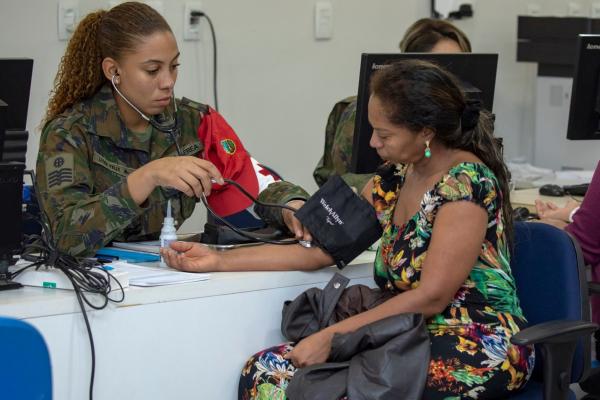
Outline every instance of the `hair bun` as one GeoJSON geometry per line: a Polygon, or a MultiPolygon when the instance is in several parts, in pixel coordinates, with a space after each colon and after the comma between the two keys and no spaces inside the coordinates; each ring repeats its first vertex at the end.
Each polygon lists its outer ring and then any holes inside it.
{"type": "Polygon", "coordinates": [[[462,131],[469,131],[475,128],[479,120],[480,112],[482,108],[482,104],[481,100],[477,99],[467,99],[466,104],[461,116],[461,123],[462,131]]]}

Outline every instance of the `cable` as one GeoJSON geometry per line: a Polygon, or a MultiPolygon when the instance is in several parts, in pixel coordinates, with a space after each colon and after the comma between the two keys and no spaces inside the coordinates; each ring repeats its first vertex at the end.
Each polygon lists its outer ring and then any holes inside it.
{"type": "MultiPolygon", "coordinates": [[[[214,212],[208,203],[206,197],[203,192],[201,200],[209,212],[220,222],[240,235],[249,239],[265,243],[280,245],[287,245],[300,243],[295,239],[276,240],[265,238],[261,236],[244,231],[236,227],[214,212]]],[[[265,207],[272,207],[286,209],[296,212],[296,209],[287,205],[283,205],[279,204],[262,202],[256,199],[235,181],[225,178],[224,181],[231,184],[239,190],[256,204],[265,207]]]]}
{"type": "Polygon", "coordinates": [[[101,268],[101,264],[94,260],[80,259],[65,253],[58,249],[57,243],[53,236],[52,225],[41,203],[33,170],[26,170],[25,174],[31,177],[40,212],[40,222],[42,226],[42,233],[38,235],[29,235],[26,239],[22,254],[22,258],[33,263],[14,272],[11,276],[17,276],[25,270],[31,268],[38,270],[41,266],[53,267],[62,271],[71,282],[84,318],[90,344],[92,363],[89,390],[89,399],[93,400],[93,390],[95,374],[95,349],[93,336],[84,303],[94,310],[100,310],[105,308],[109,302],[120,303],[124,301],[125,295],[121,283],[108,271],[101,268]],[[115,299],[110,296],[112,280],[118,285],[121,296],[115,299]],[[100,304],[95,304],[87,298],[89,293],[99,295],[103,298],[100,304]]]}
{"type": "Polygon", "coordinates": [[[213,82],[214,104],[215,111],[219,111],[218,100],[217,77],[217,53],[216,36],[213,24],[211,19],[206,13],[198,11],[194,11],[190,14],[192,18],[204,18],[208,21],[211,32],[213,47],[213,82]]]}

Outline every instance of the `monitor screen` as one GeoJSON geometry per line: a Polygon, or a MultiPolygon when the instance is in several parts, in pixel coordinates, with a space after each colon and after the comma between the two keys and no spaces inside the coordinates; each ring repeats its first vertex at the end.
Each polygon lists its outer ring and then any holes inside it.
{"type": "Polygon", "coordinates": [[[8,109],[6,125],[5,129],[26,130],[26,124],[30,93],[30,89],[32,76],[33,60],[29,59],[7,58],[9,59],[0,59],[0,99],[7,103],[8,109]]]}
{"type": "Polygon", "coordinates": [[[351,172],[356,173],[371,173],[375,171],[382,161],[374,149],[368,145],[372,134],[372,128],[368,120],[369,83],[371,74],[376,70],[381,68],[387,64],[407,59],[421,59],[436,63],[454,74],[461,82],[463,89],[468,96],[477,96],[483,103],[484,108],[492,111],[495,85],[498,54],[490,54],[461,53],[453,54],[426,53],[398,53],[394,54],[362,54],[356,113],[351,172]]]}
{"type": "Polygon", "coordinates": [[[576,140],[583,140],[600,139],[600,35],[582,34],[578,38],[578,43],[577,56],[575,64],[575,72],[573,82],[567,132],[567,139],[576,140]]]}

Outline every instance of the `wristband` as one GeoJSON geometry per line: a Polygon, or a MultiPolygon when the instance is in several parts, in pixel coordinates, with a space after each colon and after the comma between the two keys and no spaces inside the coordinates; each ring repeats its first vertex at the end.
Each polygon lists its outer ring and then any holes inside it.
{"type": "Polygon", "coordinates": [[[574,214],[578,211],[580,207],[578,206],[579,207],[575,207],[570,213],[568,217],[568,222],[571,223],[573,222],[573,218],[574,214]]]}

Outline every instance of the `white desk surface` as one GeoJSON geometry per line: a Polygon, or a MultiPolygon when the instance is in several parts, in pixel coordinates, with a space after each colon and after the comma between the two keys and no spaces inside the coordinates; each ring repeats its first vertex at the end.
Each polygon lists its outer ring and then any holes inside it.
{"type": "MultiPolygon", "coordinates": [[[[203,281],[182,284],[151,287],[130,287],[125,289],[125,300],[121,303],[110,303],[115,307],[129,307],[148,304],[231,294],[301,285],[314,284],[328,280],[334,272],[339,271],[335,266],[315,271],[281,271],[231,272],[211,273],[210,279],[203,281]]],[[[72,313],[79,313],[80,309],[72,290],[66,290],[36,287],[24,287],[20,289],[0,292],[0,315],[23,319],[72,313]]],[[[372,263],[375,251],[369,251],[360,255],[349,265],[340,272],[351,279],[372,277],[372,263]]],[[[120,292],[115,292],[113,297],[120,298],[120,292]]]]}
{"type": "MultiPolygon", "coordinates": [[[[247,358],[258,351],[285,341],[280,332],[282,302],[294,298],[303,291],[314,286],[323,287],[338,269],[330,266],[317,271],[255,272],[215,273],[206,281],[150,288],[127,288],[125,302],[110,305],[104,310],[87,312],[95,342],[96,357],[95,400],[123,399],[138,400],[236,399],[239,374],[247,358]]],[[[61,400],[79,400],[87,398],[91,364],[90,347],[84,322],[73,291],[33,287],[0,292],[0,314],[26,320],[40,331],[49,348],[52,367],[53,398],[61,400]]],[[[374,286],[372,275],[374,252],[366,252],[340,272],[358,283],[374,286]]]]}

